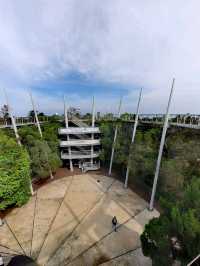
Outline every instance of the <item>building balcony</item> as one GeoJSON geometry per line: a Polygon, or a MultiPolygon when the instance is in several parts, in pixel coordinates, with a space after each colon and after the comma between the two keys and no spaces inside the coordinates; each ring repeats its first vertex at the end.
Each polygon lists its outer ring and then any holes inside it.
{"type": "Polygon", "coordinates": [[[91,151],[71,151],[71,157],[68,152],[61,152],[61,159],[80,159],[95,158],[99,157],[99,152],[95,151],[94,151],[92,155],[91,152],[91,151]]]}
{"type": "Polygon", "coordinates": [[[98,139],[78,139],[76,140],[60,141],[60,147],[69,147],[73,146],[76,147],[87,146],[91,146],[100,145],[100,140],[98,139]]]}
{"type": "Polygon", "coordinates": [[[93,134],[100,133],[100,131],[98,127],[71,127],[67,128],[62,128],[58,129],[58,133],[61,135],[76,134],[78,135],[83,134],[93,134]]]}

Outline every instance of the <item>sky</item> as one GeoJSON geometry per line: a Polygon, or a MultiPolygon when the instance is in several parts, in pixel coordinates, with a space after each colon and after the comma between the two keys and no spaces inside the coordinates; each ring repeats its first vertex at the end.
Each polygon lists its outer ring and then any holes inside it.
{"type": "Polygon", "coordinates": [[[0,105],[6,103],[1,88],[6,89],[14,114],[19,115],[25,115],[32,109],[27,90],[31,89],[38,110],[49,114],[63,112],[63,97],[65,93],[68,106],[79,107],[83,113],[91,111],[92,98],[94,94],[96,103],[96,110],[102,112],[117,112],[119,100],[123,95],[122,111],[135,112],[140,88],[143,88],[143,93],[140,112],[145,113],[161,113],[165,112],[172,81],[175,77],[175,88],[170,113],[200,113],[200,18],[199,14],[200,4],[199,0],[170,0],[164,1],[154,0],[150,1],[140,0],[52,0],[0,0],[0,105]]]}

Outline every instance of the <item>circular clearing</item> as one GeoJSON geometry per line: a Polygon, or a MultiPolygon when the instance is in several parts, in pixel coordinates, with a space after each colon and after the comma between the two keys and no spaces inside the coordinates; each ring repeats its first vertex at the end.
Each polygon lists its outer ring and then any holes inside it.
{"type": "MultiPolygon", "coordinates": [[[[38,265],[45,266],[54,266],[63,265],[76,266],[115,265],[117,261],[122,260],[122,265],[129,265],[133,266],[139,263],[144,266],[152,265],[149,259],[143,256],[141,249],[140,236],[146,223],[153,217],[159,215],[157,211],[149,212],[147,202],[135,193],[129,189],[124,189],[124,184],[108,176],[89,174],[81,174],[62,178],[54,181],[39,188],[36,194],[30,199],[28,203],[20,208],[16,208],[9,213],[6,217],[6,223],[0,229],[0,253],[14,251],[18,253],[24,253],[35,261],[38,265]],[[115,215],[117,219],[117,224],[116,233],[111,221],[115,215]]],[[[25,263],[34,263],[33,261],[27,262],[25,263]]]]}

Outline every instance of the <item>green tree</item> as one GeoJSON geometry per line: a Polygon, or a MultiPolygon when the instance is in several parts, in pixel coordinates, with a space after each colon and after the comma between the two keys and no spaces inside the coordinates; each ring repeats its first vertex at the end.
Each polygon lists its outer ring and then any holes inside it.
{"type": "Polygon", "coordinates": [[[130,175],[134,181],[135,182],[151,188],[153,181],[157,155],[159,143],[160,135],[160,129],[149,129],[144,131],[144,130],[139,129],[137,132],[135,142],[130,148],[130,159],[129,163],[130,167],[130,175]]]}
{"type": "Polygon", "coordinates": [[[32,175],[35,176],[42,178],[45,178],[49,176],[50,168],[54,173],[59,166],[60,166],[60,162],[59,158],[56,153],[52,152],[48,145],[46,141],[40,140],[36,140],[31,136],[29,136],[29,140],[27,149],[28,149],[30,155],[31,161],[31,165],[32,175]]]}
{"type": "Polygon", "coordinates": [[[118,135],[116,141],[115,150],[115,154],[113,162],[113,164],[117,169],[121,169],[121,172],[124,176],[127,165],[130,149],[131,139],[132,129],[133,128],[128,125],[124,123],[118,122],[118,135]]]}
{"type": "Polygon", "coordinates": [[[154,265],[172,265],[172,256],[173,252],[176,248],[172,243],[172,239],[176,239],[177,243],[178,243],[180,248],[177,252],[177,258],[185,265],[195,257],[198,255],[200,248],[200,178],[194,177],[186,187],[185,187],[182,195],[180,201],[177,202],[176,197],[170,199],[173,201],[165,200],[162,201],[163,205],[162,206],[164,211],[159,218],[155,218],[150,221],[145,227],[145,231],[141,236],[142,247],[144,255],[151,257],[154,265]],[[159,261],[162,260],[162,263],[159,261]]]}
{"type": "Polygon", "coordinates": [[[1,133],[0,136],[0,209],[2,210],[9,206],[15,205],[20,206],[25,203],[29,199],[30,193],[30,160],[27,151],[23,148],[17,145],[15,140],[1,133]]]}
{"type": "Polygon", "coordinates": [[[58,146],[59,148],[58,130],[60,128],[60,124],[55,122],[53,123],[47,123],[42,126],[43,132],[43,139],[47,141],[49,146],[53,152],[56,152],[59,156],[59,151],[58,146]]]}
{"type": "Polygon", "coordinates": [[[56,131],[58,131],[53,127],[46,125],[44,129],[43,130],[43,138],[42,140],[37,130],[37,128],[33,127],[25,127],[19,130],[19,132],[22,142],[26,147],[30,157],[31,161],[31,172],[33,177],[36,176],[41,178],[45,178],[49,176],[50,170],[51,169],[54,173],[61,165],[61,161],[58,154],[58,142],[57,135],[56,131]]]}
{"type": "Polygon", "coordinates": [[[200,150],[200,141],[198,133],[192,130],[188,131],[189,130],[179,130],[170,132],[167,138],[166,145],[165,153],[162,162],[162,166],[161,166],[159,190],[164,193],[171,192],[176,193],[176,196],[179,197],[183,190],[183,187],[190,181],[193,176],[200,176],[200,156],[199,158],[200,150]]]}
{"type": "Polygon", "coordinates": [[[8,106],[4,104],[1,108],[1,109],[0,113],[2,117],[6,120],[10,117],[9,114],[8,110],[8,106]]]}
{"type": "Polygon", "coordinates": [[[30,110],[28,113],[28,116],[32,118],[35,118],[35,115],[34,110],[30,110]]]}
{"type": "Polygon", "coordinates": [[[112,146],[113,138],[114,134],[114,130],[113,125],[105,122],[102,122],[100,126],[100,130],[102,134],[102,138],[101,141],[102,147],[101,151],[100,158],[104,166],[107,166],[109,163],[112,146]]]}
{"type": "Polygon", "coordinates": [[[85,119],[92,120],[92,114],[91,113],[87,113],[83,115],[82,118],[85,119]]]}

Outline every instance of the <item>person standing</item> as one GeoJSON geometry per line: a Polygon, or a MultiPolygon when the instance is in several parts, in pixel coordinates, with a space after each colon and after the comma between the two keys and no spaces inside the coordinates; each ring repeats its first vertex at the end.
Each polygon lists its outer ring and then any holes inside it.
{"type": "Polygon", "coordinates": [[[113,227],[115,232],[117,232],[117,219],[115,215],[112,220],[112,227],[113,227]]]}

